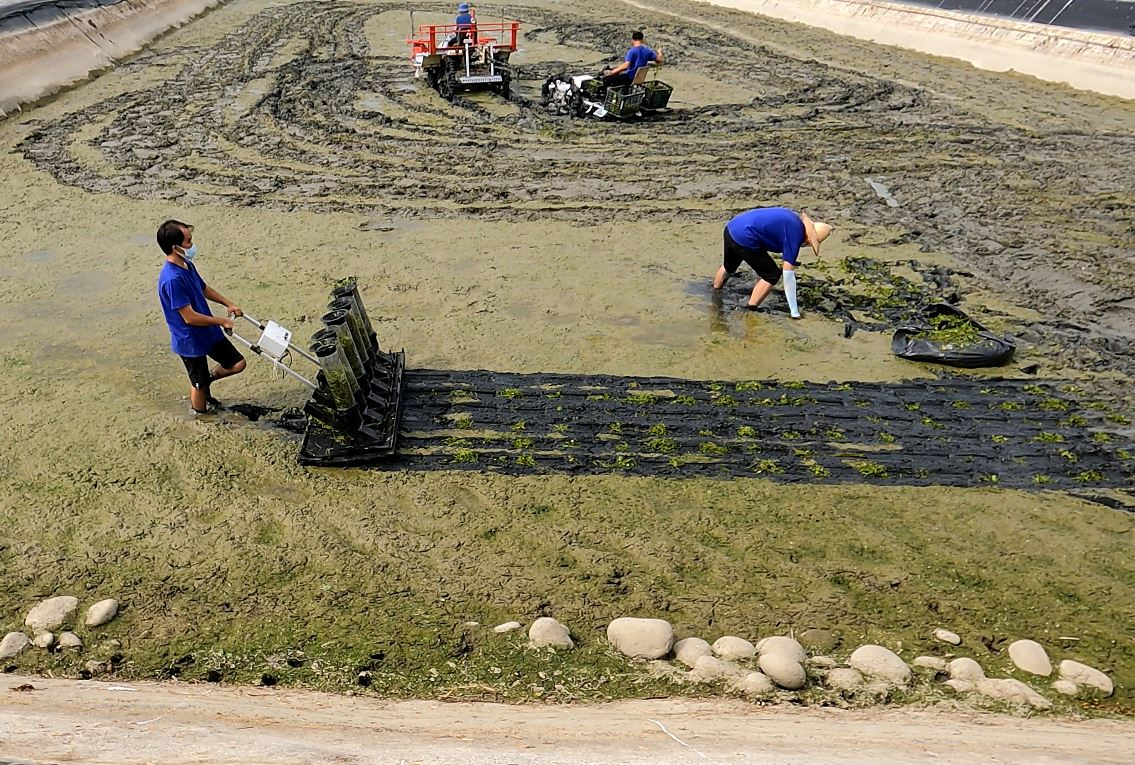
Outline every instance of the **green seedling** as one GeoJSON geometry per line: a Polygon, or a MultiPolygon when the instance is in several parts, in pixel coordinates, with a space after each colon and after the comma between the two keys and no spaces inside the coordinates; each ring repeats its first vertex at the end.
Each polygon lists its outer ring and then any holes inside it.
{"type": "Polygon", "coordinates": [[[711,400],[711,404],[718,406],[736,406],[740,403],[737,399],[729,395],[724,394],[713,397],[711,400]]]}
{"type": "Polygon", "coordinates": [[[747,381],[745,382],[738,382],[735,387],[736,392],[741,392],[760,391],[764,389],[763,384],[757,381],[747,381]]]}
{"type": "Polygon", "coordinates": [[[991,439],[994,443],[1001,444],[1007,443],[1009,440],[1008,436],[997,434],[991,435],[991,439]]]}
{"type": "Polygon", "coordinates": [[[919,411],[921,408],[921,404],[918,402],[911,402],[903,404],[904,408],[910,411],[919,411]]]}
{"type": "Polygon", "coordinates": [[[562,434],[567,432],[568,428],[568,425],[563,423],[556,423],[551,425],[551,430],[556,433],[562,434]]]}
{"type": "Polygon", "coordinates": [[[1078,457],[1074,451],[1066,449],[1060,451],[1059,455],[1070,463],[1074,464],[1078,461],[1078,457]]]}
{"type": "Polygon", "coordinates": [[[697,402],[695,398],[688,395],[679,396],[674,399],[675,403],[683,405],[691,406],[696,404],[697,402]]]}
{"type": "Polygon", "coordinates": [[[1126,449],[1119,448],[1116,453],[1119,458],[1125,460],[1132,460],[1133,456],[1131,452],[1126,449]]]}
{"type": "Polygon", "coordinates": [[[831,388],[832,391],[848,391],[852,390],[852,385],[848,383],[844,383],[836,385],[831,388]]]}
{"type": "Polygon", "coordinates": [[[621,422],[614,422],[609,424],[608,428],[609,432],[616,434],[621,434],[623,431],[621,422]]]}
{"type": "Polygon", "coordinates": [[[982,476],[982,480],[991,483],[995,484],[999,483],[999,476],[996,474],[986,474],[982,476]]]}
{"type": "Polygon", "coordinates": [[[661,437],[648,439],[645,444],[649,451],[664,454],[671,454],[677,451],[679,447],[678,442],[671,438],[664,438],[661,437]]]}
{"type": "Polygon", "coordinates": [[[738,426],[737,432],[737,436],[743,438],[751,438],[756,437],[757,433],[756,429],[751,426],[738,426]]]}
{"type": "Polygon", "coordinates": [[[1038,474],[1033,476],[1032,480],[1034,484],[1039,485],[1049,484],[1052,480],[1050,476],[1042,474],[1038,474]]]}
{"type": "Polygon", "coordinates": [[[533,445],[533,439],[528,437],[519,437],[513,439],[512,444],[513,448],[518,450],[531,448],[533,445]]]}
{"type": "Polygon", "coordinates": [[[563,395],[562,391],[556,391],[551,393],[546,394],[546,398],[551,399],[560,399],[563,395]]]}
{"type": "Polygon", "coordinates": [[[646,393],[636,393],[627,396],[626,401],[629,403],[639,405],[652,405],[658,402],[658,398],[654,394],[646,393]]]}
{"type": "Polygon", "coordinates": [[[1112,423],[1126,426],[1131,424],[1131,419],[1123,415],[1116,413],[1106,415],[1106,420],[1112,423]]]}
{"type": "Polygon", "coordinates": [[[1107,408],[1107,404],[1102,401],[1090,401],[1082,403],[1085,408],[1097,411],[1105,410],[1107,408]]]}
{"type": "Polygon", "coordinates": [[[587,401],[606,401],[611,399],[611,395],[608,393],[601,394],[590,394],[585,397],[587,401]]]}
{"type": "Polygon", "coordinates": [[[862,399],[856,399],[854,403],[856,407],[861,408],[870,408],[871,404],[870,400],[862,399]]]}
{"type": "Polygon", "coordinates": [[[471,449],[466,448],[456,449],[451,462],[458,463],[475,463],[477,460],[477,454],[471,449]]]}
{"type": "Polygon", "coordinates": [[[558,445],[564,449],[573,449],[579,447],[579,442],[574,439],[568,439],[558,445]]]}
{"type": "Polygon", "coordinates": [[[1073,480],[1082,483],[1089,483],[1100,482],[1106,479],[1103,473],[1097,470],[1085,470],[1072,476],[1073,480]]]}
{"type": "Polygon", "coordinates": [[[521,398],[524,394],[522,390],[518,388],[505,388],[497,392],[497,396],[511,400],[521,398]]]}
{"type": "Polygon", "coordinates": [[[879,440],[883,442],[883,443],[892,444],[896,442],[897,438],[893,435],[885,431],[880,431],[878,435],[879,440]]]}
{"type": "Polygon", "coordinates": [[[620,469],[627,470],[632,469],[636,466],[636,462],[631,456],[620,454],[615,459],[612,466],[616,469],[620,469]]]}
{"type": "Polygon", "coordinates": [[[802,389],[806,387],[806,383],[799,381],[789,381],[782,383],[782,387],[789,389],[802,389]]]}
{"type": "Polygon", "coordinates": [[[625,442],[619,442],[614,445],[614,450],[617,452],[626,452],[630,450],[629,445],[625,442]]]}
{"type": "Polygon", "coordinates": [[[1082,427],[1087,425],[1087,420],[1081,416],[1076,414],[1072,414],[1059,422],[1060,425],[1067,427],[1082,427]]]}
{"type": "Polygon", "coordinates": [[[1096,432],[1092,434],[1091,440],[1096,443],[1110,443],[1113,439],[1111,435],[1107,433],[1101,432],[1096,432]]]}
{"type": "Polygon", "coordinates": [[[962,410],[971,408],[968,402],[960,400],[956,400],[950,405],[955,409],[962,410]]]}
{"type": "Polygon", "coordinates": [[[454,437],[450,437],[445,440],[444,445],[449,448],[468,448],[472,446],[472,443],[468,440],[464,438],[454,437]]]}
{"type": "Polygon", "coordinates": [[[1031,440],[1044,443],[1062,443],[1066,440],[1062,434],[1050,432],[1041,432],[1031,440]]]}
{"type": "Polygon", "coordinates": [[[516,432],[524,431],[526,428],[526,420],[520,420],[510,426],[510,430],[516,432]]]}
{"type": "Polygon", "coordinates": [[[708,390],[715,392],[720,392],[724,389],[724,385],[720,383],[712,383],[708,385],[708,390]]]}
{"type": "Polygon", "coordinates": [[[1006,401],[999,404],[1000,409],[1008,411],[1020,411],[1024,409],[1024,405],[1018,402],[1010,401],[1006,401]]]}
{"type": "Polygon", "coordinates": [[[1047,391],[1042,386],[1034,384],[1028,384],[1023,387],[1023,391],[1028,394],[1040,396],[1046,395],[1047,391]]]}
{"type": "Polygon", "coordinates": [[[702,454],[713,456],[719,456],[727,454],[728,450],[726,447],[712,442],[703,442],[699,444],[698,449],[702,454]]]}
{"type": "Polygon", "coordinates": [[[818,478],[823,478],[830,477],[830,471],[822,465],[816,464],[812,464],[808,469],[811,475],[818,478]]]}
{"type": "Polygon", "coordinates": [[[698,435],[705,437],[712,437],[716,434],[710,429],[703,429],[698,429],[698,435]]]}
{"type": "Polygon", "coordinates": [[[825,431],[825,436],[831,440],[838,441],[846,440],[845,432],[839,428],[830,428],[825,431]]]}
{"type": "Polygon", "coordinates": [[[848,464],[859,473],[865,477],[872,478],[888,478],[888,473],[885,466],[879,463],[867,460],[853,461],[848,464]]]}
{"type": "Polygon", "coordinates": [[[517,455],[515,461],[517,465],[528,467],[536,467],[536,461],[532,455],[517,455]]]}
{"type": "MultiPolygon", "coordinates": [[[[790,430],[782,433],[782,438],[786,440],[799,440],[803,435],[799,432],[794,430],[790,430]]],[[[841,437],[842,439],[842,432],[841,437]]]]}
{"type": "Polygon", "coordinates": [[[658,423],[651,426],[647,431],[648,435],[655,436],[665,436],[668,432],[668,427],[663,423],[658,423]]]}
{"type": "Polygon", "coordinates": [[[454,426],[458,429],[472,429],[474,424],[473,419],[470,415],[460,415],[454,419],[454,426]]]}
{"type": "Polygon", "coordinates": [[[1073,384],[1066,384],[1061,386],[1060,390],[1065,393],[1074,394],[1083,394],[1085,391],[1081,388],[1073,384]]]}
{"type": "Polygon", "coordinates": [[[778,475],[784,473],[784,469],[780,467],[776,461],[772,459],[762,459],[755,463],[752,468],[755,473],[760,474],[778,475]]]}
{"type": "Polygon", "coordinates": [[[809,458],[813,456],[815,452],[811,449],[805,448],[794,448],[793,451],[794,456],[805,458],[809,458]]]}
{"type": "Polygon", "coordinates": [[[1063,412],[1068,410],[1068,403],[1062,400],[1053,398],[1047,398],[1038,403],[1038,408],[1044,411],[1056,411],[1063,412]]]}

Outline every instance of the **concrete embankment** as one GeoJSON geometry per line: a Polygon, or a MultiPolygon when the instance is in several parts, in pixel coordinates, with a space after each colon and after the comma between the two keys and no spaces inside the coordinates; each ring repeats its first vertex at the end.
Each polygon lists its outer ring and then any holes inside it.
{"type": "Polygon", "coordinates": [[[4,114],[46,96],[107,67],[139,50],[158,35],[223,2],[219,0],[92,0],[87,2],[0,2],[0,109],[4,114]]]}
{"type": "Polygon", "coordinates": [[[932,54],[965,60],[984,70],[1017,72],[1095,92],[1135,99],[1135,37],[1024,22],[999,17],[869,0],[707,0],[712,4],[821,27],[846,35],[932,54]]]}

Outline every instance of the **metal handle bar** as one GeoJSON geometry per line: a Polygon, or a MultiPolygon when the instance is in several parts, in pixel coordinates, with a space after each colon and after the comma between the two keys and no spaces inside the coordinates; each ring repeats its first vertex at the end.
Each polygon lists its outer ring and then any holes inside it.
{"type": "MultiPolygon", "coordinates": [[[[311,354],[289,341],[288,348],[318,367],[320,365],[318,360],[311,354]]],[[[266,326],[246,313],[243,313],[241,318],[243,318],[255,326],[261,331],[265,330],[266,326]]]]}
{"type": "Polygon", "coordinates": [[[275,367],[314,390],[318,389],[318,385],[300,374],[276,358],[270,355],[264,354],[258,345],[248,340],[231,329],[226,332],[233,338],[237,340],[247,347],[254,353],[270,361],[275,367]]]}

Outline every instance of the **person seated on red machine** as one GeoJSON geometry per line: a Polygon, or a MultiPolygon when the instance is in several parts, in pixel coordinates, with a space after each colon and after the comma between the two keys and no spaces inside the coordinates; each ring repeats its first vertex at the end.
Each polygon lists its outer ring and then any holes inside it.
{"type": "Polygon", "coordinates": [[[472,42],[476,42],[476,22],[475,13],[471,8],[470,3],[463,2],[458,5],[458,14],[455,20],[456,27],[457,27],[454,44],[459,45],[464,44],[465,40],[469,38],[472,42]]]}
{"type": "Polygon", "coordinates": [[[652,62],[660,64],[664,62],[664,56],[661,49],[654,50],[644,44],[644,34],[640,31],[634,31],[631,36],[631,47],[628,51],[623,62],[613,69],[604,71],[603,76],[604,84],[608,87],[626,86],[632,84],[635,76],[639,69],[647,66],[652,62]]]}

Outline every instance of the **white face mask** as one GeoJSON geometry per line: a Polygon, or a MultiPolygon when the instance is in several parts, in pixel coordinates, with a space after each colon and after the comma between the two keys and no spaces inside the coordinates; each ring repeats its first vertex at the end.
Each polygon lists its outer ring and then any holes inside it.
{"type": "Polygon", "coordinates": [[[197,252],[197,248],[195,244],[187,249],[183,249],[182,253],[182,257],[187,261],[193,261],[196,256],[197,252]]]}

